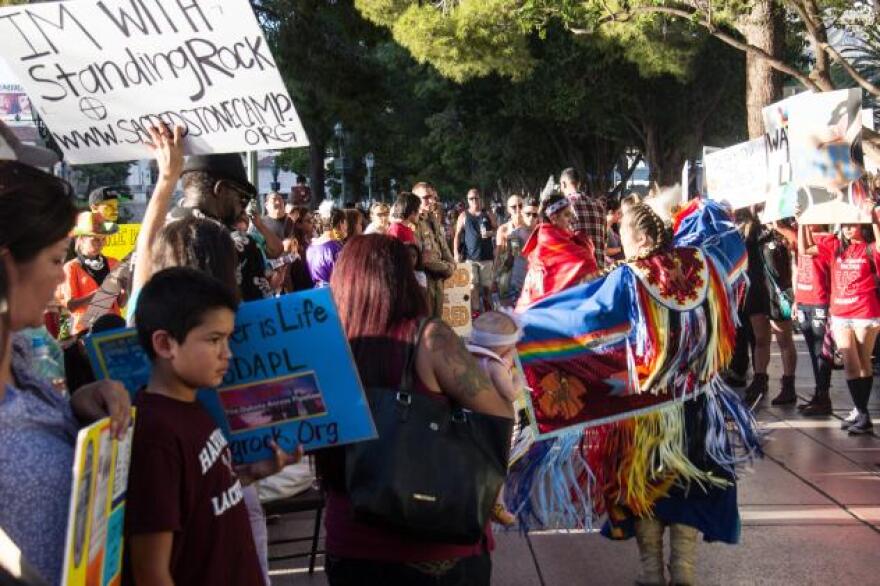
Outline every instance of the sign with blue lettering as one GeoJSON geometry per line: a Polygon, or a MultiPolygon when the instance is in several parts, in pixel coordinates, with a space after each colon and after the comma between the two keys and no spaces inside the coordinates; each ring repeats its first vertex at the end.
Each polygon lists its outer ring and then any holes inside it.
{"type": "Polygon", "coordinates": [[[47,125],[69,163],[82,164],[153,158],[145,145],[149,140],[148,128],[161,122],[185,127],[187,154],[264,150],[306,146],[309,142],[272,54],[248,0],[71,0],[0,8],[0,53],[26,90],[32,106],[47,125]]]}
{"type": "MultiPolygon", "coordinates": [[[[307,450],[376,438],[376,432],[365,395],[329,289],[317,289],[276,298],[242,304],[237,313],[235,330],[229,342],[233,356],[222,385],[215,391],[201,391],[198,398],[219,422],[228,439],[236,463],[248,463],[271,457],[270,441],[274,441],[287,452],[293,451],[301,443],[307,450]]],[[[87,346],[96,377],[120,380],[132,394],[148,383],[150,364],[132,328],[88,336],[87,346]]]]}

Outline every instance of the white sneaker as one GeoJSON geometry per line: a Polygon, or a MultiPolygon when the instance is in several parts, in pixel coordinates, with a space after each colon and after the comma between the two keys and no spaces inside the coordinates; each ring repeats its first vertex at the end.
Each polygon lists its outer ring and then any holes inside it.
{"type": "Polygon", "coordinates": [[[853,425],[858,418],[859,414],[858,410],[855,408],[853,408],[846,418],[845,418],[841,424],[841,429],[844,430],[850,429],[848,428],[853,425]]]}

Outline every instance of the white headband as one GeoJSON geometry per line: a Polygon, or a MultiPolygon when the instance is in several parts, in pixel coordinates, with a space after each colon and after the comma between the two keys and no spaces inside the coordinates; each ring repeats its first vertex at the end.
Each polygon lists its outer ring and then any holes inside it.
{"type": "Polygon", "coordinates": [[[516,332],[509,334],[497,334],[474,329],[469,336],[469,342],[477,346],[488,347],[499,347],[503,346],[514,345],[519,342],[524,332],[520,328],[516,332]]]}
{"type": "Polygon", "coordinates": [[[508,308],[501,308],[495,311],[497,311],[506,315],[514,322],[517,328],[515,332],[508,334],[502,334],[487,332],[474,328],[469,335],[469,342],[477,346],[490,347],[496,347],[514,345],[522,339],[524,332],[518,315],[508,308]]]}
{"type": "Polygon", "coordinates": [[[570,206],[570,202],[564,198],[547,207],[546,211],[546,215],[549,216],[555,214],[564,209],[570,206]]]}

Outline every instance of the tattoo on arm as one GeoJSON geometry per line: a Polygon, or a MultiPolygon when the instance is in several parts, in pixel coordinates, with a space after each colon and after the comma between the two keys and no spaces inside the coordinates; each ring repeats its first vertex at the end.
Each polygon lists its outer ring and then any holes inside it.
{"type": "Polygon", "coordinates": [[[473,399],[486,390],[492,390],[490,382],[453,330],[444,324],[436,323],[432,324],[432,330],[426,340],[427,348],[438,355],[444,357],[444,365],[450,378],[456,381],[456,391],[462,398],[473,399]]]}

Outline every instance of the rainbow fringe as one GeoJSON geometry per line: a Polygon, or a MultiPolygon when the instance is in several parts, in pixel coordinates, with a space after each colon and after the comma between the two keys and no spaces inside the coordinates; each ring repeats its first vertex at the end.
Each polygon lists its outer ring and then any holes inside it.
{"type": "MultiPolygon", "coordinates": [[[[729,486],[730,480],[697,468],[688,458],[685,425],[685,402],[701,394],[705,395],[704,412],[707,428],[704,441],[708,457],[735,479],[736,467],[762,455],[761,439],[754,416],[718,374],[732,358],[737,320],[736,306],[743,289],[744,274],[733,280],[724,279],[711,255],[706,254],[710,278],[705,302],[696,309],[675,313],[655,300],[634,277],[636,293],[631,312],[631,323],[638,324],[627,345],[627,356],[633,387],[643,392],[671,395],[675,399],[648,413],[597,426],[574,429],[551,438],[534,442],[510,468],[505,494],[507,507],[519,517],[521,531],[537,528],[592,529],[597,519],[615,507],[624,506],[638,516],[651,516],[654,502],[668,494],[672,486],[708,488],[729,486]]],[[[584,352],[584,345],[620,336],[619,332],[596,332],[587,340],[556,340],[524,345],[523,362],[584,352]]]]}

